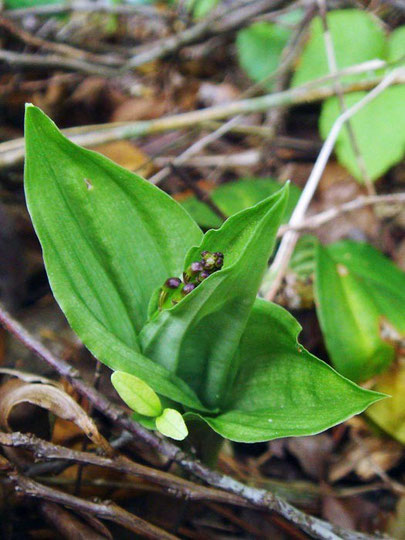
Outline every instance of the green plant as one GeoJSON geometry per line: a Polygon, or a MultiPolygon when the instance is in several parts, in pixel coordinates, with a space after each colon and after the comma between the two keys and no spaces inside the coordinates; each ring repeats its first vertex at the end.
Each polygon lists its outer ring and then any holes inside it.
{"type": "Polygon", "coordinates": [[[385,370],[391,363],[395,357],[396,342],[405,336],[405,317],[403,311],[405,299],[405,274],[378,251],[368,244],[349,241],[343,241],[324,247],[319,244],[316,256],[316,269],[315,290],[317,298],[318,314],[327,346],[334,364],[340,373],[357,381],[364,381],[385,370]]]}
{"type": "MultiPolygon", "coordinates": [[[[242,179],[221,184],[212,191],[211,198],[224,215],[228,217],[240,211],[256,204],[280,190],[281,184],[275,180],[270,178],[244,178],[242,179]]],[[[200,201],[194,196],[190,196],[181,201],[183,207],[202,228],[216,228],[221,225],[222,221],[207,205],[200,201]]],[[[301,191],[296,185],[290,184],[288,201],[283,222],[288,220],[299,198],[301,191]]]]}
{"type": "MultiPolygon", "coordinates": [[[[403,104],[405,97],[405,84],[384,90],[378,97],[355,114],[351,120],[351,125],[369,177],[373,181],[377,179],[391,167],[402,159],[405,149],[405,122],[398,120],[404,117],[403,104]],[[396,125],[396,129],[392,129],[392,125],[396,125]]],[[[378,58],[389,63],[398,63],[404,60],[405,42],[405,27],[399,27],[386,39],[383,30],[374,18],[367,12],[355,9],[347,9],[328,12],[327,19],[336,58],[337,67],[340,69],[378,58]]],[[[327,57],[323,30],[320,18],[316,17],[311,24],[308,42],[304,49],[292,80],[292,86],[298,86],[330,73],[327,57]]],[[[336,142],[336,154],[338,159],[359,182],[363,179],[347,128],[343,128],[336,142]]],[[[341,110],[337,97],[330,97],[323,103],[319,122],[320,134],[325,140],[341,110]]],[[[356,92],[343,97],[347,109],[365,97],[366,92],[356,92]]],[[[369,77],[369,72],[358,75],[347,76],[340,79],[344,82],[369,77]]]]}
{"type": "Polygon", "coordinates": [[[26,112],[26,156],[25,183],[28,208],[43,249],[45,263],[53,293],[72,327],[95,356],[115,371],[112,382],[141,423],[180,440],[188,434],[184,424],[205,423],[221,436],[235,441],[252,442],[317,433],[362,411],[384,395],[360,388],[297,344],[300,327],[293,317],[281,307],[256,298],[288,200],[288,186],[257,204],[232,216],[217,230],[209,230],[205,235],[181,206],[159,189],[100,155],[75,145],[62,136],[54,124],[37,108],[28,105],[26,112]]]}
{"type": "Polygon", "coordinates": [[[62,0],[5,0],[4,4],[5,8],[10,9],[19,9],[39,6],[44,5],[62,4],[62,0]]]}
{"type": "Polygon", "coordinates": [[[237,54],[240,66],[253,81],[257,83],[263,83],[264,87],[270,90],[274,87],[274,80],[267,80],[279,67],[283,52],[289,41],[293,33],[290,27],[299,23],[303,16],[303,11],[300,9],[295,9],[278,17],[276,22],[270,23],[263,21],[254,23],[238,32],[236,39],[236,44],[237,54]]]}

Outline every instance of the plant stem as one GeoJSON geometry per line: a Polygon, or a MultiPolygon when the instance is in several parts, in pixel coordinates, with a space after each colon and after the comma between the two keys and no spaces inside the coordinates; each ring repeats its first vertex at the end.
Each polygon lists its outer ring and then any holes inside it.
{"type": "Polygon", "coordinates": [[[187,423],[189,431],[189,438],[192,446],[196,452],[196,454],[203,464],[214,469],[216,467],[220,451],[224,442],[224,439],[210,428],[204,421],[196,419],[187,423]]]}

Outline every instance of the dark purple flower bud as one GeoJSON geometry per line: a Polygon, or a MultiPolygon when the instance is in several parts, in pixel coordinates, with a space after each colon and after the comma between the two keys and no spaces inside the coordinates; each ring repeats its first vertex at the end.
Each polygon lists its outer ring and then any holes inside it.
{"type": "Polygon", "coordinates": [[[198,279],[198,281],[202,281],[210,276],[210,272],[204,270],[199,274],[198,279]]]}
{"type": "Polygon", "coordinates": [[[192,283],[188,283],[183,287],[182,292],[183,293],[181,294],[186,295],[190,293],[195,289],[196,285],[192,283]]]}
{"type": "Polygon", "coordinates": [[[192,262],[190,268],[193,273],[197,273],[202,271],[203,269],[203,265],[201,262],[197,261],[197,262],[192,262]]]}
{"type": "Polygon", "coordinates": [[[222,252],[215,252],[213,255],[217,258],[223,258],[224,256],[222,252]]]}
{"type": "Polygon", "coordinates": [[[222,259],[224,258],[218,257],[216,261],[216,264],[215,265],[217,269],[221,269],[223,265],[224,260],[222,259]]]}
{"type": "Polygon", "coordinates": [[[171,289],[177,289],[179,286],[181,282],[180,278],[172,277],[170,278],[168,278],[165,283],[165,286],[171,289]]]}
{"type": "Polygon", "coordinates": [[[206,250],[202,252],[201,251],[201,256],[203,257],[207,257],[205,256],[210,255],[210,252],[206,250]]]}

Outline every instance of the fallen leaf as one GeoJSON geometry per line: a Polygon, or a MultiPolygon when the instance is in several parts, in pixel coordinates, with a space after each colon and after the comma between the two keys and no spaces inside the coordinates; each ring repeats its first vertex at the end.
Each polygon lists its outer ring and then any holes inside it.
{"type": "Polygon", "coordinates": [[[62,390],[54,386],[47,384],[42,384],[26,383],[15,378],[4,383],[0,388],[0,426],[4,429],[10,431],[9,419],[12,409],[17,405],[24,403],[30,403],[43,408],[51,412],[60,418],[71,421],[82,429],[85,434],[90,438],[95,445],[103,449],[106,454],[112,454],[113,452],[109,444],[99,432],[97,427],[93,421],[81,407],[67,394],[62,390]]]}
{"type": "Polygon", "coordinates": [[[321,479],[324,475],[327,463],[334,445],[333,439],[327,434],[314,435],[316,436],[292,438],[288,439],[287,446],[288,450],[297,458],[304,471],[312,478],[321,479]]]}
{"type": "Polygon", "coordinates": [[[375,407],[373,404],[367,412],[367,417],[369,418],[383,430],[403,444],[405,444],[405,401],[404,397],[405,393],[405,358],[401,358],[393,365],[390,370],[382,374],[376,379],[375,390],[388,394],[392,398],[385,400],[384,406],[375,407]]]}
{"type": "Polygon", "coordinates": [[[146,120],[158,118],[167,113],[167,104],[164,100],[153,97],[141,97],[137,98],[132,98],[127,100],[115,109],[110,119],[111,122],[127,122],[141,120],[146,120]]]}
{"type": "Polygon", "coordinates": [[[329,481],[333,483],[343,478],[353,471],[362,479],[367,481],[375,477],[378,470],[388,471],[396,465],[402,459],[402,446],[395,441],[373,436],[367,436],[356,440],[352,441],[346,448],[335,463],[330,466],[328,477],[329,481]]]}
{"type": "Polygon", "coordinates": [[[152,172],[154,168],[152,163],[148,156],[130,142],[125,140],[115,141],[97,146],[92,149],[102,154],[116,163],[144,177],[146,177],[152,172]]]}

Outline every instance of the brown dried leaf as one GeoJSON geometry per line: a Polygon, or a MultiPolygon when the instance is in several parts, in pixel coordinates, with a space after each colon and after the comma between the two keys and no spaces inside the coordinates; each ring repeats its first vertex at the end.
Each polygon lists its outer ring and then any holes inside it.
{"type": "Polygon", "coordinates": [[[111,122],[130,122],[140,120],[148,120],[158,118],[162,116],[168,112],[166,101],[155,97],[142,97],[138,98],[133,98],[129,99],[116,108],[111,117],[111,122]]]}
{"type": "Polygon", "coordinates": [[[148,156],[130,142],[125,140],[115,141],[94,147],[93,149],[107,157],[116,163],[144,177],[148,176],[153,170],[153,166],[148,156]]]}
{"type": "Polygon", "coordinates": [[[376,476],[378,470],[388,471],[398,463],[402,456],[402,449],[400,444],[394,441],[371,436],[370,436],[351,442],[335,464],[331,466],[329,472],[329,482],[336,482],[350,473],[355,472],[358,476],[364,480],[369,480],[376,476]]]}
{"type": "Polygon", "coordinates": [[[25,382],[32,383],[38,383],[49,384],[60,388],[59,384],[52,380],[37,374],[34,374],[23,371],[18,370],[9,368],[0,368],[0,374],[8,375],[19,379],[25,382]]]}
{"type": "Polygon", "coordinates": [[[324,476],[326,465],[334,445],[333,439],[328,434],[321,434],[309,437],[301,437],[288,439],[287,446],[288,450],[297,458],[304,471],[312,478],[319,479],[324,476]]]}
{"type": "Polygon", "coordinates": [[[10,413],[15,406],[22,403],[30,403],[38,406],[50,411],[58,417],[71,421],[82,429],[85,434],[92,440],[95,445],[103,449],[105,453],[112,454],[113,452],[109,444],[99,432],[97,427],[93,421],[81,407],[66,393],[62,390],[54,386],[47,384],[41,384],[27,383],[14,379],[6,382],[0,388],[0,426],[4,429],[10,431],[9,420],[10,413]]]}

